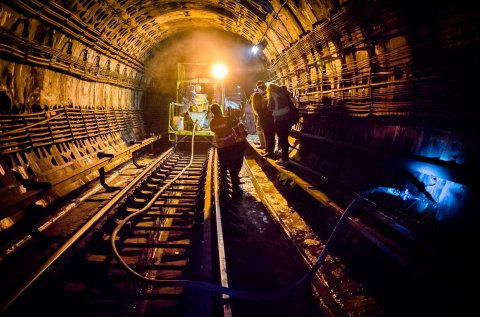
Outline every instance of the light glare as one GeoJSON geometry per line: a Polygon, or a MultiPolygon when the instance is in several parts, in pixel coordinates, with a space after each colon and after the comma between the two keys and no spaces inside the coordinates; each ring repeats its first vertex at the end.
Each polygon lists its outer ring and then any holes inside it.
{"type": "Polygon", "coordinates": [[[227,73],[227,69],[225,65],[221,64],[215,64],[212,69],[212,74],[215,78],[219,79],[223,79],[226,75],[227,73]]]}

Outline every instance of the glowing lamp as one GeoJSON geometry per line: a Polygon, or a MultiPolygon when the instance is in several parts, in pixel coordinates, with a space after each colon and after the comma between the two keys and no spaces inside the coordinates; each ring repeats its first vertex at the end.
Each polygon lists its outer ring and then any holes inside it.
{"type": "Polygon", "coordinates": [[[221,64],[215,64],[212,69],[212,76],[218,79],[224,79],[227,73],[227,69],[225,65],[221,64]]]}

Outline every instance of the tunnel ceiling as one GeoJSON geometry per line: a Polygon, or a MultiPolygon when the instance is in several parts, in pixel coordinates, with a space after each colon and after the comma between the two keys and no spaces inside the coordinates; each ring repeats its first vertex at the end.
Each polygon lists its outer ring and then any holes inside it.
{"type": "MultiPolygon", "coordinates": [[[[232,38],[245,40],[245,44],[263,43],[263,56],[268,62],[266,80],[279,82],[291,88],[307,111],[323,113],[338,107],[353,116],[388,115],[400,115],[409,116],[413,113],[438,113],[437,108],[458,110],[460,106],[470,111],[473,104],[474,82],[478,67],[476,59],[464,58],[471,54],[478,55],[478,11],[473,0],[439,3],[432,0],[420,1],[410,0],[224,0],[169,1],[165,0],[49,0],[2,0],[0,4],[0,55],[15,63],[31,65],[91,82],[106,83],[114,86],[140,91],[156,86],[154,76],[165,69],[172,55],[181,52],[163,49],[184,34],[207,30],[220,31],[232,38]],[[162,57],[160,67],[149,68],[147,63],[158,56],[162,57]],[[457,98],[464,95],[462,103],[457,98]],[[422,106],[416,104],[420,99],[422,106]]],[[[22,71],[13,68],[5,71],[11,79],[17,76],[23,79],[22,71]]],[[[47,76],[38,75],[33,81],[42,83],[47,76]]],[[[22,102],[24,93],[20,92],[16,98],[22,102]]],[[[226,50],[234,51],[233,46],[223,45],[226,50]]],[[[215,50],[204,49],[210,56],[215,50]]],[[[192,51],[201,51],[200,46],[192,51]]],[[[39,73],[35,67],[31,72],[39,73]]],[[[14,90],[9,79],[10,90],[14,90]]]]}
{"type": "Polygon", "coordinates": [[[297,1],[261,0],[201,0],[181,1],[159,0],[142,1],[136,0],[76,0],[59,0],[50,2],[36,1],[7,1],[38,18],[57,27],[61,31],[71,28],[75,34],[75,27],[83,30],[81,36],[97,45],[103,45],[111,50],[115,48],[142,63],[160,42],[182,31],[203,28],[219,29],[236,34],[253,43],[258,43],[264,40],[265,46],[263,52],[268,59],[272,59],[297,40],[306,32],[310,31],[315,23],[328,17],[334,1],[326,0],[317,1],[301,0],[297,1]]]}
{"type": "MultiPolygon", "coordinates": [[[[154,0],[150,1],[126,0],[115,1],[111,0],[95,1],[88,0],[78,1],[63,0],[57,4],[62,5],[76,16],[99,32],[114,45],[124,48],[139,59],[146,56],[158,43],[182,31],[201,28],[211,28],[224,30],[241,36],[253,43],[258,43],[263,40],[275,47],[271,49],[268,54],[270,58],[274,57],[272,53],[281,51],[288,46],[307,30],[320,18],[314,15],[307,1],[297,1],[298,7],[291,1],[247,0],[234,1],[230,0],[207,0],[185,1],[154,0]]],[[[329,7],[325,6],[327,10],[317,10],[317,14],[328,11],[329,7]]],[[[320,1],[327,4],[331,1],[320,1]]]]}

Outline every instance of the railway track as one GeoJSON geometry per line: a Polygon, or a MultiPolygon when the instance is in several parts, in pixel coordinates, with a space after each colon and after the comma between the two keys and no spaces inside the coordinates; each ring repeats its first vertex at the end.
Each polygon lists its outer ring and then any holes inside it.
{"type": "Polygon", "coordinates": [[[98,315],[103,311],[115,312],[118,316],[145,316],[167,312],[179,316],[188,312],[183,311],[185,307],[195,308],[195,304],[179,305],[188,301],[195,301],[175,280],[204,279],[206,273],[199,270],[212,255],[204,256],[202,252],[205,241],[203,225],[204,210],[210,210],[213,163],[213,152],[209,151],[189,156],[169,150],[128,184],[101,208],[90,216],[89,220],[61,245],[51,245],[49,249],[57,248],[25,281],[4,304],[2,312],[8,316],[24,316],[34,312],[57,316],[87,316],[98,315]],[[156,280],[156,283],[145,283],[145,280],[156,280]]]}
{"type": "MultiPolygon", "coordinates": [[[[277,193],[270,192],[271,184],[265,179],[263,197],[257,198],[254,192],[258,185],[243,185],[244,195],[241,200],[219,201],[215,155],[212,148],[194,155],[170,149],[153,161],[148,167],[131,175],[115,193],[108,194],[103,192],[88,197],[97,206],[89,212],[84,212],[83,225],[73,229],[60,241],[33,241],[32,247],[17,251],[20,261],[33,261],[28,270],[23,269],[24,263],[4,268],[7,258],[0,261],[2,280],[7,281],[11,272],[28,276],[20,287],[8,291],[2,286],[2,316],[26,316],[33,312],[56,316],[229,316],[237,308],[235,316],[269,315],[284,316],[347,316],[354,313],[360,316],[378,315],[385,305],[390,313],[402,305],[402,312],[408,311],[413,315],[410,302],[399,303],[397,297],[409,295],[409,301],[416,301],[416,295],[410,295],[413,291],[386,269],[382,276],[379,267],[375,276],[355,282],[349,271],[359,270],[365,263],[361,258],[346,270],[341,260],[333,256],[325,259],[327,249],[337,254],[371,252],[372,248],[363,244],[354,246],[342,241],[333,249],[325,245],[326,237],[332,230],[332,221],[311,220],[322,216],[321,206],[300,192],[300,187],[290,188],[291,202],[281,200],[277,193]],[[279,218],[273,222],[290,223],[283,230],[295,229],[288,234],[290,241],[282,245],[283,238],[263,222],[267,213],[279,218]],[[303,254],[305,262],[296,267],[286,244],[303,254]],[[378,286],[388,297],[377,299],[376,290],[371,291],[371,285],[378,286]],[[307,283],[291,292],[290,287],[302,279],[307,283]],[[388,286],[387,279],[403,287],[397,291],[388,286]],[[270,212],[261,213],[261,200],[270,212]],[[227,230],[225,250],[222,230],[227,230]],[[324,257],[323,267],[319,269],[318,259],[324,257]],[[309,280],[305,279],[305,270],[309,270],[309,280]],[[229,280],[227,272],[235,272],[229,280]],[[299,208],[290,210],[295,203],[299,208]]],[[[247,159],[244,166],[248,173],[248,183],[261,174],[259,170],[249,171],[247,159]]],[[[362,230],[346,225],[346,234],[361,234],[362,230]]],[[[382,243],[388,238],[378,235],[375,241],[382,243]]],[[[354,218],[356,223],[365,224],[362,218],[354,218]]],[[[384,248],[377,249],[388,255],[384,248]]]]}
{"type": "MultiPolygon", "coordinates": [[[[32,237],[0,260],[0,272],[5,283],[1,293],[0,316],[25,316],[34,313],[55,316],[231,316],[231,295],[237,298],[234,306],[243,310],[235,316],[249,315],[253,312],[286,309],[276,302],[244,309],[245,300],[262,301],[274,292],[258,292],[247,285],[229,288],[222,228],[221,208],[230,209],[220,201],[216,156],[212,148],[193,155],[170,148],[141,171],[132,166],[119,171],[118,183],[108,180],[117,191],[110,193],[98,185],[80,194],[58,210],[58,214],[42,226],[41,235],[32,237]],[[85,204],[78,208],[72,207],[72,200],[77,205],[85,204]]],[[[253,272],[271,271],[271,263],[254,262],[253,272]]],[[[238,234],[237,220],[227,216],[226,228],[238,234]]],[[[291,275],[294,264],[288,263],[284,274],[291,275]]],[[[238,268],[228,268],[238,274],[236,282],[242,281],[238,268]]],[[[255,208],[263,220],[261,202],[255,208]]],[[[286,243],[284,239],[273,238],[270,232],[268,238],[286,243]]],[[[288,307],[284,312],[290,314],[297,309],[288,307]]],[[[237,251],[229,250],[230,257],[238,256],[237,251]]],[[[280,242],[276,242],[287,253],[291,252],[280,242]]],[[[249,242],[256,247],[258,240],[249,242]]],[[[262,252],[276,252],[268,248],[262,252]]],[[[264,238],[255,234],[256,240],[264,238]]],[[[302,294],[300,302],[306,301],[302,294]]],[[[309,300],[308,307],[315,304],[309,300]]]]}

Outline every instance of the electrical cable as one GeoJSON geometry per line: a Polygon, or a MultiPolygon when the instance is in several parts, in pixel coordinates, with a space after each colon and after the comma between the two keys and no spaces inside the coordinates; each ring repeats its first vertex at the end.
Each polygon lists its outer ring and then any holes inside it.
{"type": "MultiPolygon", "coordinates": [[[[196,280],[164,280],[152,279],[144,276],[133,270],[121,257],[116,247],[115,243],[116,237],[121,228],[132,218],[148,209],[162,192],[168,186],[180,176],[188,166],[188,164],[175,178],[160,189],[160,190],[145,207],[121,221],[111,235],[111,242],[114,253],[118,260],[131,275],[147,283],[158,285],[173,285],[194,288],[216,293],[220,293],[243,299],[255,301],[270,301],[282,299],[295,290],[311,280],[315,273],[319,269],[336,240],[347,219],[356,206],[364,199],[368,196],[375,193],[386,193],[393,196],[400,196],[403,200],[410,199],[417,199],[408,190],[402,191],[389,187],[376,187],[359,194],[349,205],[344,211],[331,233],[324,247],[313,266],[298,281],[287,287],[281,290],[272,292],[255,292],[231,288],[208,282],[196,280]]],[[[194,131],[192,137],[192,151],[190,165],[193,159],[194,139],[194,131]]]]}

